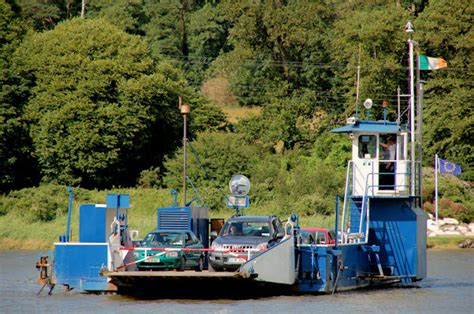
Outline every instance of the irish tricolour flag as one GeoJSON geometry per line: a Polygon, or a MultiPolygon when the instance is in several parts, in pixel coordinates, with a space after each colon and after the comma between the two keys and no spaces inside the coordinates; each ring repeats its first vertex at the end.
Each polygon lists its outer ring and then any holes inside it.
{"type": "Polygon", "coordinates": [[[445,68],[447,67],[447,61],[441,58],[434,58],[419,54],[419,66],[420,70],[435,70],[445,68]]]}

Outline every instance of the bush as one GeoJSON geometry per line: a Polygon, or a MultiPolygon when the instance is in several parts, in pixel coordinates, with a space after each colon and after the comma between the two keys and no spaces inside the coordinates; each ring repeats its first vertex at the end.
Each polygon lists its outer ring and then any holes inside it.
{"type": "MultiPolygon", "coordinates": [[[[221,188],[226,187],[233,174],[243,174],[249,176],[251,175],[250,167],[257,162],[259,154],[258,147],[246,144],[239,135],[232,133],[209,132],[199,133],[196,140],[190,143],[188,147],[187,166],[187,175],[198,188],[208,187],[221,188]]],[[[183,161],[183,152],[180,148],[173,157],[166,160],[164,164],[166,169],[165,175],[163,179],[164,184],[169,188],[179,189],[182,185],[183,161]]]]}
{"type": "MultiPolygon", "coordinates": [[[[474,221],[474,193],[469,183],[461,180],[457,177],[453,175],[444,175],[438,174],[438,212],[440,217],[450,217],[465,222],[469,222],[474,221]]],[[[423,207],[425,211],[435,214],[435,204],[434,206],[435,189],[434,172],[432,168],[424,168],[422,197],[424,202],[423,207]]]]}
{"type": "Polygon", "coordinates": [[[138,181],[138,185],[143,188],[158,188],[162,186],[162,177],[161,172],[159,167],[151,167],[151,168],[144,170],[140,173],[140,177],[138,181]]]}
{"type": "Polygon", "coordinates": [[[46,222],[54,220],[58,216],[67,213],[68,207],[68,193],[65,187],[59,185],[49,184],[34,188],[28,188],[12,192],[2,198],[3,206],[0,215],[11,214],[23,218],[27,222],[46,222]]]}

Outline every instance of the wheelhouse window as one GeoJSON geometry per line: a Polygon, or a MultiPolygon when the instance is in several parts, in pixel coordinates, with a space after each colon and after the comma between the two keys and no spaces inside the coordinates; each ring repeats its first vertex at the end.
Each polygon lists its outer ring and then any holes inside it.
{"type": "Polygon", "coordinates": [[[374,159],[378,156],[376,156],[377,150],[377,139],[375,135],[361,135],[359,136],[358,149],[359,149],[358,156],[361,159],[374,159]]]}

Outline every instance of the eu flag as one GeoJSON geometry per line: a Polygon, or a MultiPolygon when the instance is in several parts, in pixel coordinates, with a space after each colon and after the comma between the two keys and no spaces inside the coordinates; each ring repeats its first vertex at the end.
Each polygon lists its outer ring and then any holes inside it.
{"type": "Polygon", "coordinates": [[[448,160],[439,159],[439,167],[440,173],[445,173],[449,174],[460,175],[461,173],[461,165],[457,164],[456,163],[447,161],[448,160]]]}

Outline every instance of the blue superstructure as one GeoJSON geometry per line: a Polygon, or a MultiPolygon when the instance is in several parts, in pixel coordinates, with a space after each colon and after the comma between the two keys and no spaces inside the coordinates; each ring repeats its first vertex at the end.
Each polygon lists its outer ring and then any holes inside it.
{"type": "MultiPolygon", "coordinates": [[[[100,275],[102,269],[107,269],[113,266],[113,245],[131,244],[127,228],[127,211],[130,207],[129,194],[108,194],[106,198],[106,204],[82,204],[79,209],[79,242],[69,242],[69,234],[60,238],[60,242],[54,243],[54,251],[52,273],[54,285],[63,285],[70,289],[86,291],[112,291],[117,289],[109,283],[109,279],[100,275]]],[[[72,209],[69,207],[69,216],[72,209]]]]}
{"type": "Polygon", "coordinates": [[[418,207],[420,195],[410,193],[410,173],[405,149],[407,132],[396,123],[383,121],[359,121],[351,119],[349,124],[332,131],[338,133],[348,133],[353,143],[353,157],[348,163],[346,188],[341,219],[339,239],[337,245],[302,245],[296,248],[301,258],[301,268],[296,282],[296,289],[300,291],[310,291],[329,292],[335,289],[339,290],[350,289],[375,284],[411,284],[426,277],[426,214],[418,207]],[[394,160],[382,159],[383,153],[382,141],[391,138],[397,148],[394,160]],[[390,176],[391,182],[384,182],[383,176],[390,176]]]}

